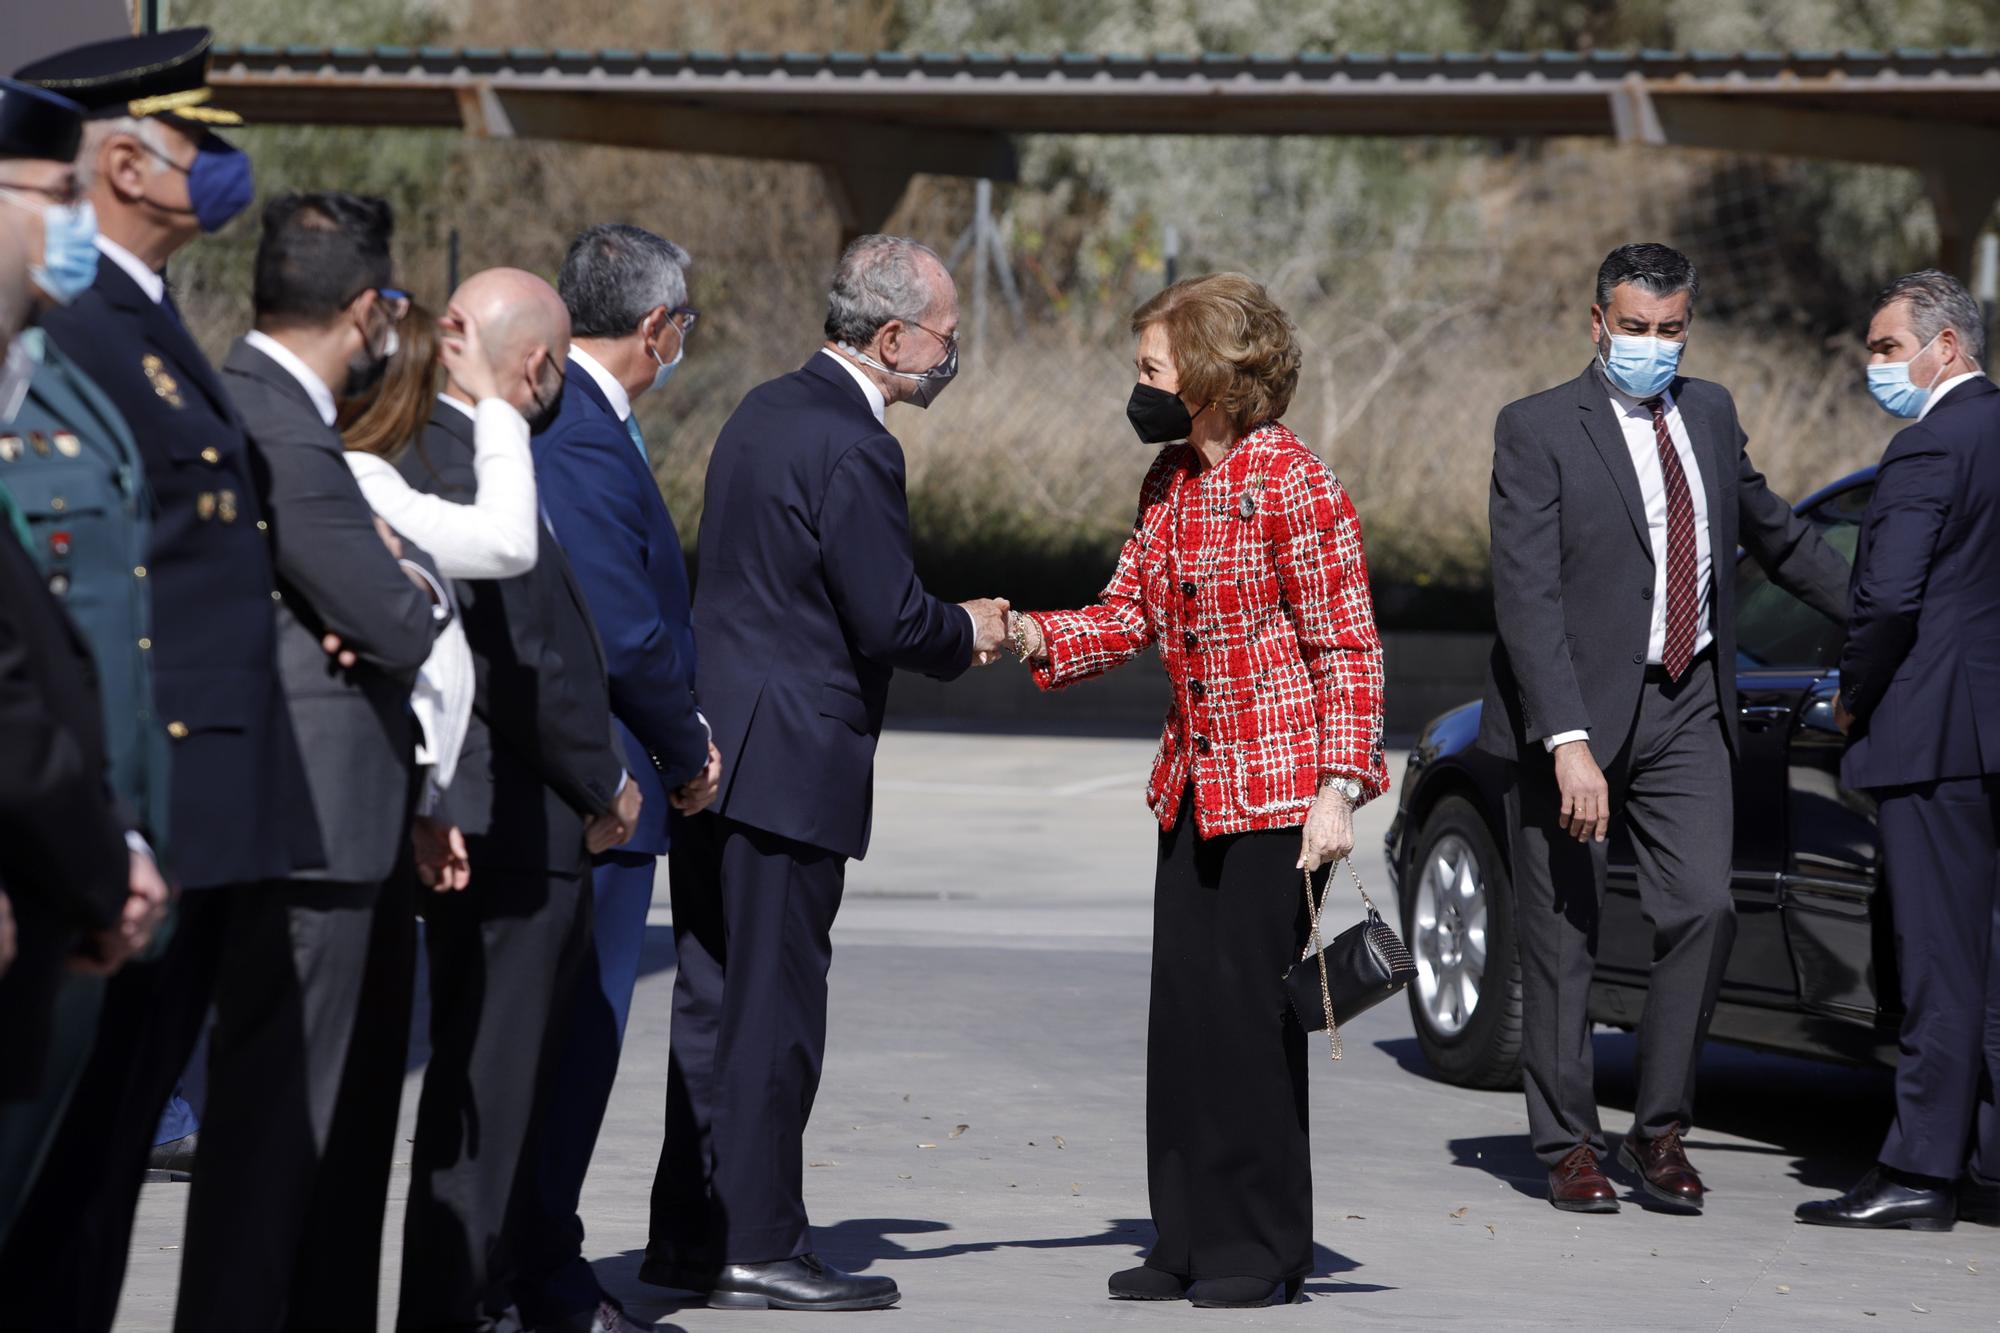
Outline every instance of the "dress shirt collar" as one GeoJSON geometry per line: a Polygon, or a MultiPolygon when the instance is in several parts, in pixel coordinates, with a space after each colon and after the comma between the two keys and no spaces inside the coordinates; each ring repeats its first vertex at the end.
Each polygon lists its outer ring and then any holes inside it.
{"type": "Polygon", "coordinates": [[[830,358],[851,376],[864,393],[871,411],[878,423],[885,425],[886,398],[871,379],[867,377],[859,367],[848,359],[829,348],[822,348],[820,352],[830,358]]]}
{"type": "Polygon", "coordinates": [[[164,300],[166,288],[164,278],[127,249],[99,232],[95,239],[100,253],[114,262],[124,271],[153,303],[159,304],[164,300]]]}
{"type": "MultiPolygon", "coordinates": [[[[1646,401],[1628,393],[1609,380],[1608,376],[1599,376],[1615,408],[1628,415],[1650,418],[1650,410],[1643,405],[1646,401]]],[[[1670,389],[1664,389],[1656,396],[1661,399],[1664,411],[1668,414],[1675,412],[1675,401],[1670,389]]]]}
{"type": "Polygon", "coordinates": [[[1917,420],[1921,420],[1941,402],[1944,397],[1958,386],[1983,374],[1983,372],[1975,370],[1952,377],[1935,386],[1927,398],[1917,420]]]}
{"type": "Polygon", "coordinates": [[[304,389],[327,427],[333,427],[337,418],[337,409],[333,393],[320,377],[294,353],[279,342],[258,330],[252,330],[244,336],[245,343],[263,353],[289,373],[304,389]]]}
{"type": "Polygon", "coordinates": [[[437,401],[455,409],[469,420],[476,420],[476,411],[474,407],[448,394],[440,393],[437,401]]]}
{"type": "Polygon", "coordinates": [[[632,405],[630,396],[622,384],[599,362],[573,342],[569,349],[570,362],[580,367],[590,376],[605,395],[618,419],[622,423],[632,415],[632,405]]]}

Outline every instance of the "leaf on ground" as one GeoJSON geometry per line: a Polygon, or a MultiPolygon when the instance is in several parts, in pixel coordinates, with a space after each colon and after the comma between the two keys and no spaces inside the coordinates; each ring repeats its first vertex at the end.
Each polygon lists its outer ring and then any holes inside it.
{"type": "Polygon", "coordinates": [[[902,1101],[906,1103],[910,1102],[912,1094],[906,1093],[902,1097],[902,1101]]]}
{"type": "Polygon", "coordinates": [[[955,1126],[949,1135],[950,1138],[956,1139],[962,1136],[970,1129],[970,1125],[961,1123],[955,1126]]]}
{"type": "Polygon", "coordinates": [[[1081,1191],[1081,1185],[1077,1182],[1072,1182],[1072,1195],[1080,1195],[1081,1191]]]}
{"type": "Polygon", "coordinates": [[[1974,1262],[1966,1264],[1967,1272],[1973,1275],[1978,1275],[1980,1271],[1978,1264],[1974,1262]]]}
{"type": "Polygon", "coordinates": [[[1783,1284],[1779,1284],[1776,1288],[1777,1294],[1790,1294],[1791,1289],[1789,1285],[1783,1284]]]}
{"type": "Polygon", "coordinates": [[[1449,1216],[1454,1219],[1463,1218],[1469,1213],[1469,1206],[1463,1206],[1451,1212],[1449,1216]]]}
{"type": "Polygon", "coordinates": [[[1928,1308],[1918,1305],[1913,1302],[1911,1308],[1914,1312],[1921,1313],[1929,1313],[1928,1308]]]}
{"type": "Polygon", "coordinates": [[[927,1150],[936,1149],[938,1145],[935,1143],[925,1142],[921,1142],[917,1145],[920,1149],[927,1150]]]}
{"type": "Polygon", "coordinates": [[[1058,1134],[1052,1137],[1052,1141],[1059,1150],[1066,1149],[1066,1141],[1064,1137],[1058,1134]]]}
{"type": "Polygon", "coordinates": [[[1489,1233],[1489,1235],[1497,1238],[1497,1230],[1493,1224],[1485,1224],[1485,1228],[1489,1233]]]}
{"type": "Polygon", "coordinates": [[[1346,1220],[1366,1220],[1365,1215],[1353,1214],[1346,1215],[1346,1220]]]}
{"type": "Polygon", "coordinates": [[[909,1173],[898,1173],[898,1179],[904,1180],[908,1180],[912,1179],[912,1175],[909,1173]]]}
{"type": "Polygon", "coordinates": [[[837,1166],[837,1163],[832,1161],[813,1161],[808,1163],[809,1168],[820,1168],[837,1166]]]}

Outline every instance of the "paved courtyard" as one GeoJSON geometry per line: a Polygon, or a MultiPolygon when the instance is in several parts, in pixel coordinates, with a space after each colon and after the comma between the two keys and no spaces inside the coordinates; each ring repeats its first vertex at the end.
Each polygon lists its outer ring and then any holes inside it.
{"type": "MultiPolygon", "coordinates": [[[[1134,1261],[1149,1239],[1143,1158],[1143,1068],[1153,831],[1139,798],[1151,742],[896,732],[883,742],[873,856],[852,868],[837,934],[828,1070],[808,1139],[808,1197],[823,1255],[844,1266],[895,1277],[906,1297],[897,1312],[848,1318],[922,1331],[1173,1325],[1367,1328],[1702,1330],[1953,1329],[2000,1326],[2000,1230],[1965,1227],[1946,1235],[1849,1233],[1794,1226],[1794,1204],[1845,1187],[1867,1164],[1887,1116],[1885,1079],[1716,1047],[1706,1059],[1693,1155],[1713,1190],[1708,1215],[1689,1219],[1628,1206],[1618,1217],[1572,1218],[1545,1204],[1518,1094],[1465,1092],[1427,1077],[1400,1000],[1352,1024],[1339,1066],[1316,1046],[1313,1091],[1318,1263],[1304,1306],[1246,1313],[1106,1302],[1105,1275],[1134,1261]]],[[[605,1284],[637,1314],[686,1330],[794,1328],[809,1316],[680,1309],[637,1279],[664,1092],[673,952],[663,876],[619,1083],[585,1197],[588,1246],[605,1284]]],[[[186,1186],[146,1186],[119,1328],[169,1328],[186,1186]]],[[[1598,1038],[1604,1123],[1615,1134],[1629,1123],[1632,1042],[1608,1031],[1598,1038]]],[[[1360,817],[1363,879],[1387,890],[1379,850],[1390,812],[1385,801],[1360,817]]],[[[386,1242],[384,1328],[391,1327],[406,1163],[399,1163],[386,1242]]],[[[1342,922],[1358,911],[1351,888],[1335,897],[1342,922]]],[[[406,1139],[420,1070],[413,1067],[404,1107],[406,1139]]]]}

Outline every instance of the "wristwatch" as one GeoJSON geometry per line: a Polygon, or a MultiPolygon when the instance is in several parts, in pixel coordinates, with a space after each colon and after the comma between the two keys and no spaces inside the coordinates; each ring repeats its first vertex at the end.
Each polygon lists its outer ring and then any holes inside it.
{"type": "Polygon", "coordinates": [[[1333,790],[1347,800],[1350,805],[1358,804],[1363,791],[1362,784],[1356,779],[1330,776],[1324,779],[1321,784],[1322,790],[1333,790]]]}

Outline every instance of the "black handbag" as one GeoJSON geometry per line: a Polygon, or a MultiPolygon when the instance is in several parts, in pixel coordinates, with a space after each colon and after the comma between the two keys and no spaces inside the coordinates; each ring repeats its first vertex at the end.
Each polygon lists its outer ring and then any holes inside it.
{"type": "Polygon", "coordinates": [[[1321,948],[1320,915],[1330,890],[1314,902],[1310,871],[1304,874],[1305,893],[1311,924],[1310,944],[1304,956],[1288,970],[1284,982],[1289,1005],[1305,1031],[1327,1030],[1333,1061],[1342,1057],[1339,1027],[1406,987],[1416,974],[1415,962],[1401,939],[1382,917],[1363,888],[1350,858],[1347,865],[1367,911],[1364,919],[1321,948]]]}

